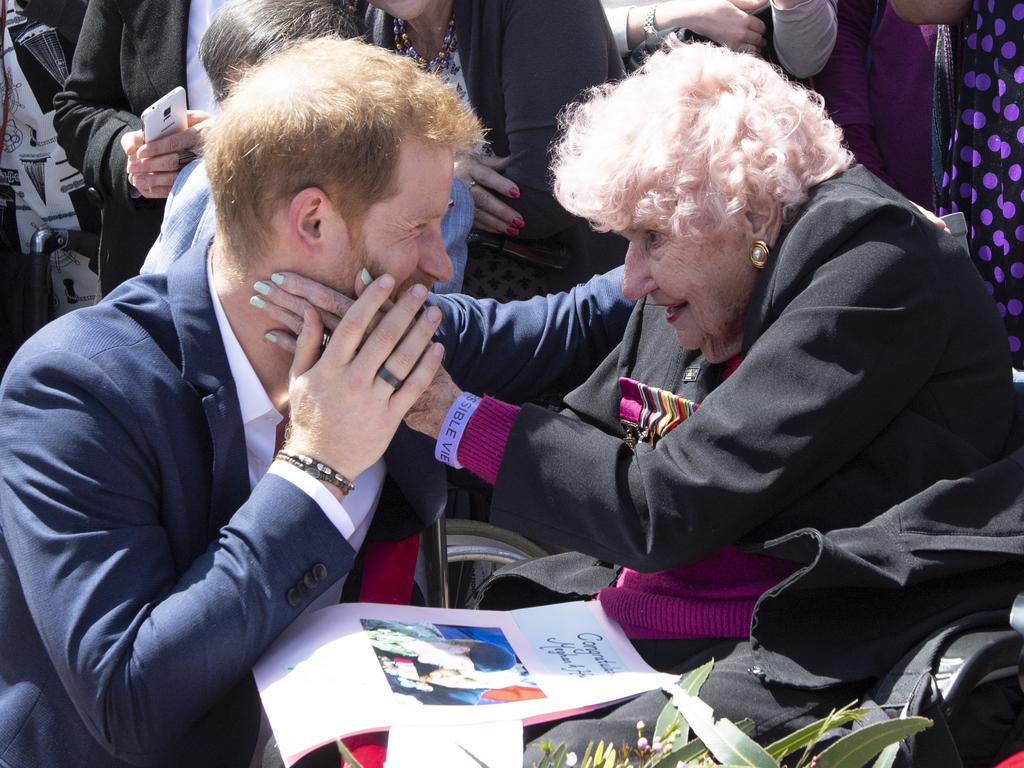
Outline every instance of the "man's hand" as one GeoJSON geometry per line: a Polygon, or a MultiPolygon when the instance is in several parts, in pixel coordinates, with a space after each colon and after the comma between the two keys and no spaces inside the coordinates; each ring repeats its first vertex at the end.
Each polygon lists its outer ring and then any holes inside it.
{"type": "MultiPolygon", "coordinates": [[[[317,282],[293,273],[277,273],[274,280],[261,281],[262,287],[255,298],[260,300],[263,310],[282,326],[282,330],[273,331],[274,343],[288,351],[295,352],[296,342],[291,333],[298,334],[302,327],[304,315],[315,311],[327,328],[334,330],[353,306],[354,300],[317,282]]],[[[430,385],[408,411],[405,420],[410,427],[433,438],[438,436],[443,420],[451,406],[462,392],[454,383],[444,368],[439,366],[430,385]]],[[[361,295],[366,290],[361,281],[357,281],[356,292],[361,295]]],[[[370,321],[369,328],[373,328],[383,315],[378,313],[377,318],[370,321]]]]}
{"type": "Polygon", "coordinates": [[[337,325],[331,339],[321,355],[323,328],[319,315],[311,309],[305,312],[290,372],[290,423],[285,448],[316,458],[351,480],[381,458],[402,419],[431,383],[442,361],[443,347],[430,341],[442,316],[439,309],[431,307],[413,321],[428,292],[418,284],[402,295],[371,331],[369,327],[394,288],[394,280],[386,274],[370,284],[337,325]],[[383,367],[402,384],[396,388],[379,374],[383,367]]]}
{"type": "Polygon", "coordinates": [[[180,169],[197,157],[202,149],[204,132],[210,125],[211,116],[206,112],[190,109],[187,114],[189,127],[185,130],[146,144],[142,130],[125,133],[121,138],[121,145],[128,159],[127,170],[130,182],[143,197],[151,199],[167,198],[180,169]]]}

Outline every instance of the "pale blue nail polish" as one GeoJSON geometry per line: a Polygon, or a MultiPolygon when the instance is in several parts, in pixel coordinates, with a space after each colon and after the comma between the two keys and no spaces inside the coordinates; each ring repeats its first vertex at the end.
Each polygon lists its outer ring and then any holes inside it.
{"type": "Polygon", "coordinates": [[[266,306],[266,302],[260,297],[255,296],[250,298],[250,304],[256,308],[261,309],[266,306]]]}
{"type": "Polygon", "coordinates": [[[264,295],[269,294],[271,290],[271,286],[262,281],[258,281],[252,286],[256,291],[264,295]]]}
{"type": "Polygon", "coordinates": [[[271,343],[277,343],[277,337],[274,333],[268,332],[264,334],[264,338],[271,343]]]}
{"type": "Polygon", "coordinates": [[[271,275],[271,279],[275,284],[279,285],[283,284],[285,278],[282,274],[278,273],[274,273],[271,275]]]}
{"type": "Polygon", "coordinates": [[[359,277],[364,285],[369,285],[372,281],[372,277],[368,270],[363,268],[360,273],[359,277]]]}

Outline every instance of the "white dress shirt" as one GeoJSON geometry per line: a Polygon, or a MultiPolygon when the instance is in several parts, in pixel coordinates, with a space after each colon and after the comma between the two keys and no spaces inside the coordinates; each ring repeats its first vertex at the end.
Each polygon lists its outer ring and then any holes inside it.
{"type": "Polygon", "coordinates": [[[361,546],[381,493],[386,470],[384,461],[380,460],[353,480],[356,488],[346,496],[343,504],[322,483],[291,464],[274,460],[277,432],[283,417],[274,407],[242,349],[228,321],[214,286],[211,267],[208,262],[208,280],[215,313],[232,376],[236,386],[244,431],[251,488],[267,473],[275,474],[292,483],[311,497],[341,534],[356,551],[361,546]]]}

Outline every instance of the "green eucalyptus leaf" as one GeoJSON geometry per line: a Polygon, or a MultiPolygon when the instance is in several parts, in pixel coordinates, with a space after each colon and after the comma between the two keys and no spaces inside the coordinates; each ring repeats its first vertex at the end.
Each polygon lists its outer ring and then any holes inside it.
{"type": "Polygon", "coordinates": [[[566,745],[562,744],[553,754],[551,760],[553,768],[565,768],[566,757],[568,750],[566,745]]]}
{"type": "Polygon", "coordinates": [[[594,750],[594,742],[590,741],[588,744],[583,756],[581,763],[581,768],[591,768],[591,763],[594,750]]]}
{"type": "MultiPolygon", "coordinates": [[[[700,739],[694,739],[682,745],[671,751],[664,753],[656,758],[651,764],[652,768],[663,763],[670,768],[674,768],[677,762],[687,763],[692,762],[699,762],[707,753],[707,749],[700,739]]],[[[751,719],[746,718],[734,724],[743,732],[748,735],[754,732],[755,724],[751,719]]]]}
{"type": "Polygon", "coordinates": [[[603,741],[599,741],[596,748],[594,755],[594,763],[595,767],[601,766],[603,764],[604,756],[604,751],[605,747],[603,741]]]}
{"type": "Polygon", "coordinates": [[[823,751],[817,758],[814,768],[861,768],[888,746],[895,744],[931,726],[933,721],[922,717],[910,717],[872,724],[843,737],[823,751]]]}
{"type": "Polygon", "coordinates": [[[687,719],[693,731],[704,743],[710,753],[721,763],[735,763],[752,768],[778,768],[778,763],[761,747],[732,722],[724,718],[715,723],[712,708],[699,699],[681,691],[674,696],[673,700],[683,716],[687,719]]]}
{"type": "Polygon", "coordinates": [[[833,713],[780,739],[764,748],[777,761],[790,754],[809,745],[821,734],[855,721],[867,714],[868,709],[844,709],[833,713]]]}
{"type": "Polygon", "coordinates": [[[685,740],[688,735],[688,727],[685,721],[679,714],[678,710],[674,705],[670,699],[665,705],[660,714],[656,723],[653,737],[663,741],[665,737],[672,725],[678,723],[678,730],[680,734],[677,738],[685,740]]]}
{"type": "Polygon", "coordinates": [[[682,745],[670,752],[666,752],[659,756],[652,762],[652,766],[664,765],[674,767],[677,762],[687,763],[692,762],[696,762],[707,754],[707,749],[700,739],[694,739],[682,745]]]}
{"type": "Polygon", "coordinates": [[[605,757],[603,764],[600,768],[616,768],[617,758],[617,754],[613,745],[610,745],[604,757],[605,757]]]}
{"type": "Polygon", "coordinates": [[[343,760],[347,765],[347,768],[362,768],[361,764],[357,761],[341,740],[339,738],[336,742],[338,750],[343,760]]]}
{"type": "MultiPolygon", "coordinates": [[[[714,667],[714,658],[706,663],[682,677],[678,683],[668,686],[664,690],[673,696],[680,690],[696,697],[714,667]]],[[[662,741],[670,726],[678,720],[678,739],[685,741],[689,739],[689,727],[685,719],[679,713],[671,698],[660,714],[655,727],[654,736],[662,741]]]]}
{"type": "Polygon", "coordinates": [[[872,768],[892,768],[899,751],[899,742],[891,745],[882,750],[872,768]]]}

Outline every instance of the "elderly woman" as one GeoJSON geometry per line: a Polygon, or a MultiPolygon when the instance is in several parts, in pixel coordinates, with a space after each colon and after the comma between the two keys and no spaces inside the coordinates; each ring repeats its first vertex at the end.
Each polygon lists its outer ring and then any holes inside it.
{"type": "MultiPolygon", "coordinates": [[[[593,557],[588,564],[572,553],[534,561],[493,586],[490,597],[508,605],[516,593],[550,601],[596,592],[604,607],[657,667],[681,671],[713,656],[718,663],[702,693],[720,716],[754,719],[766,739],[860,696],[925,635],[960,615],[1009,605],[1022,581],[1015,552],[999,538],[1019,534],[974,509],[940,515],[928,500],[954,486],[940,482],[978,472],[1003,455],[1014,411],[1008,354],[991,301],[958,241],[926,220],[915,207],[851,160],[817,96],[784,80],[768,63],[721,48],[692,43],[657,55],[636,75],[601,89],[571,111],[555,160],[556,194],[568,209],[630,239],[621,292],[637,303],[622,331],[622,311],[599,282],[569,294],[506,307],[460,298],[442,298],[448,369],[462,388],[517,401],[554,384],[571,388],[561,411],[473,396],[442,380],[406,421],[437,439],[437,458],[466,467],[494,484],[491,522],[593,557]]],[[[654,720],[665,696],[654,692],[610,714],[602,729],[568,722],[549,734],[556,742],[635,738],[636,719],[654,720]]],[[[284,284],[296,290],[303,281],[289,275],[284,284]]]]}
{"type": "Polygon", "coordinates": [[[596,233],[564,209],[553,196],[548,172],[549,148],[557,132],[557,114],[587,88],[622,76],[622,66],[598,0],[371,0],[364,19],[373,42],[415,59],[449,83],[478,114],[487,130],[487,140],[475,154],[460,160],[456,175],[471,188],[476,208],[474,227],[496,246],[506,237],[510,242],[507,252],[472,246],[466,273],[466,293],[505,299],[520,298],[568,288],[621,264],[626,245],[619,236],[596,233]],[[510,251],[538,257],[531,263],[509,256],[510,251]]]}

